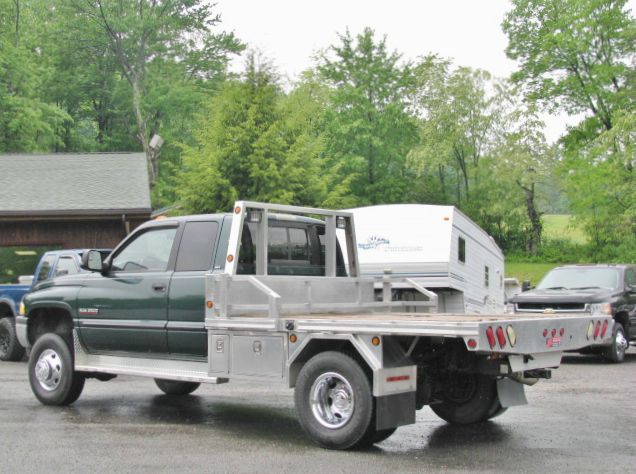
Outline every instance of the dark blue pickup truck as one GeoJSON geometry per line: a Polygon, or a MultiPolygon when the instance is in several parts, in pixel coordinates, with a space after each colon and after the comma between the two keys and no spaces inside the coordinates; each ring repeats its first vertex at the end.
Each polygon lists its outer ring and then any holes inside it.
{"type": "MultiPolygon", "coordinates": [[[[25,350],[18,342],[15,332],[15,317],[19,312],[19,306],[24,295],[41,282],[59,276],[75,274],[81,272],[80,263],[83,250],[60,250],[47,252],[43,255],[36,267],[32,282],[28,284],[16,284],[0,285],[0,361],[16,361],[22,359],[25,350]]],[[[103,255],[109,254],[110,250],[102,250],[103,255]]]]}

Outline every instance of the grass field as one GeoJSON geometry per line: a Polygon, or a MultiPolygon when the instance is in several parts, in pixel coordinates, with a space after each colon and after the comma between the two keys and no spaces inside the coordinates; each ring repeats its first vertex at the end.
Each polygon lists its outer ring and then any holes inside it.
{"type": "Polygon", "coordinates": [[[534,287],[548,271],[558,265],[553,263],[525,263],[505,262],[505,273],[506,277],[514,277],[518,279],[520,283],[528,279],[534,287]]]}
{"type": "Polygon", "coordinates": [[[544,226],[544,237],[550,239],[567,239],[576,244],[583,244],[587,243],[587,237],[582,229],[574,224],[570,215],[565,215],[547,214],[542,217],[544,226]]]}
{"type": "MultiPolygon", "coordinates": [[[[572,221],[570,215],[560,215],[552,214],[543,216],[544,231],[543,236],[548,239],[564,239],[569,240],[576,244],[587,244],[587,237],[581,228],[576,226],[572,221]]],[[[505,268],[505,275],[508,277],[515,277],[521,282],[528,279],[534,287],[549,270],[559,265],[559,263],[524,263],[510,262],[506,261],[505,268]]],[[[568,263],[572,262],[563,262],[563,264],[568,263]]]]}

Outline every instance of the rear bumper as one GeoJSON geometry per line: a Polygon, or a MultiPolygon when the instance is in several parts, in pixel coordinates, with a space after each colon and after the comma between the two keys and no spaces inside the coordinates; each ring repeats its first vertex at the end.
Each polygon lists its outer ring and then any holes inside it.
{"type": "Polygon", "coordinates": [[[15,319],[16,334],[19,342],[23,347],[28,348],[30,344],[28,340],[27,321],[28,318],[23,316],[17,316],[15,319]]]}

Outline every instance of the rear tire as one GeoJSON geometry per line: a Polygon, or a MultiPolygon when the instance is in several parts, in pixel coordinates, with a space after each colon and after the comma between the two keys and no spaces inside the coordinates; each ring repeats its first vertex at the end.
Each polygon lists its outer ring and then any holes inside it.
{"type": "Polygon", "coordinates": [[[449,423],[462,425],[482,422],[501,414],[505,410],[499,403],[497,392],[496,381],[483,375],[456,373],[451,373],[446,382],[446,386],[444,390],[444,398],[440,403],[432,404],[431,408],[435,414],[449,423]]]}
{"type": "Polygon", "coordinates": [[[15,327],[15,321],[13,317],[7,317],[0,319],[0,360],[5,361],[20,361],[24,357],[25,349],[20,344],[17,338],[15,327]]]}
{"type": "Polygon", "coordinates": [[[358,362],[341,352],[329,351],[314,356],[302,368],[296,382],[295,395],[295,404],[300,424],[308,436],[319,445],[326,448],[342,450],[365,446],[373,442],[374,431],[372,427],[374,402],[369,378],[358,362]]]}
{"type": "Polygon", "coordinates": [[[629,343],[626,338],[624,329],[621,323],[615,321],[612,336],[612,344],[604,350],[603,355],[606,359],[614,363],[620,363],[624,361],[625,357],[625,353],[629,345],[629,343]]]}
{"type": "Polygon", "coordinates": [[[69,405],[78,399],[83,389],[85,381],[84,375],[75,371],[72,353],[67,343],[59,334],[47,333],[40,337],[35,343],[31,352],[28,365],[29,380],[33,392],[40,402],[46,405],[69,405]]]}
{"type": "Polygon", "coordinates": [[[200,383],[192,382],[181,381],[177,381],[162,379],[154,379],[156,384],[160,390],[169,395],[186,395],[190,394],[196,390],[200,385],[200,383]]]}

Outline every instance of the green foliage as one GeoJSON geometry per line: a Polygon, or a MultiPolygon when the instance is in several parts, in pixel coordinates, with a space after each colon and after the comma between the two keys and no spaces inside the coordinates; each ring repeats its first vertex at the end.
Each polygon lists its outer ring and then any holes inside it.
{"type": "Polygon", "coordinates": [[[37,43],[33,30],[40,18],[31,10],[26,10],[23,2],[10,2],[4,0],[0,2],[0,152],[43,151],[57,147],[62,141],[63,129],[72,119],[42,92],[43,84],[54,72],[34,47],[37,43]]]}
{"type": "Polygon", "coordinates": [[[243,199],[277,202],[287,204],[317,205],[326,197],[326,186],[322,178],[320,158],[323,152],[324,140],[312,127],[312,121],[321,106],[313,98],[312,84],[308,84],[286,97],[278,85],[276,75],[267,63],[258,64],[253,53],[249,58],[244,78],[227,81],[217,96],[212,100],[207,115],[203,118],[197,137],[198,146],[187,148],[185,155],[186,170],[180,179],[177,191],[184,212],[204,212],[226,210],[231,207],[231,202],[239,196],[243,199]]]}
{"type": "MultiPolygon", "coordinates": [[[[319,58],[318,69],[320,77],[329,86],[328,107],[324,121],[328,161],[331,169],[337,173],[337,180],[343,185],[350,186],[352,196],[347,203],[361,205],[408,201],[412,194],[411,175],[406,165],[406,155],[417,139],[417,122],[408,111],[408,98],[415,84],[413,72],[408,64],[400,65],[400,55],[386,51],[386,39],[376,40],[373,30],[367,28],[355,38],[348,32],[340,36],[340,44],[333,46],[319,58]]],[[[337,205],[339,201],[332,196],[329,201],[337,205]]]]}
{"type": "Polygon", "coordinates": [[[513,0],[513,7],[502,25],[509,38],[507,56],[520,62],[520,69],[512,77],[527,86],[531,98],[540,100],[552,110],[562,108],[570,113],[591,112],[599,125],[607,130],[612,127],[613,113],[634,101],[633,65],[636,37],[636,28],[626,9],[627,0],[513,0]]]}

